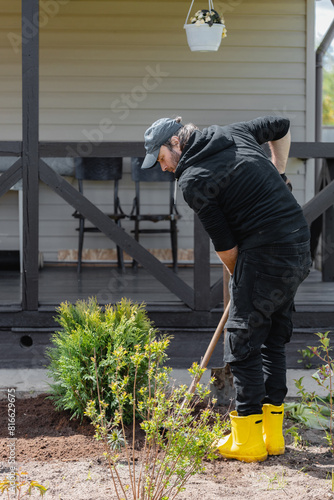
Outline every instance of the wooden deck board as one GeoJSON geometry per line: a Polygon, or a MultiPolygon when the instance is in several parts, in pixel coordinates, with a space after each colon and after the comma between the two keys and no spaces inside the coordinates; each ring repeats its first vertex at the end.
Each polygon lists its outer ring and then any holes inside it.
{"type": "MultiPolygon", "coordinates": [[[[125,296],[137,302],[146,302],[149,315],[160,331],[168,333],[173,336],[169,351],[170,365],[175,368],[188,368],[194,360],[199,361],[204,354],[222,313],[222,304],[211,312],[193,311],[187,307],[162,285],[140,267],[137,273],[128,267],[123,275],[114,267],[84,267],[81,276],[77,277],[75,266],[61,267],[48,266],[39,271],[39,300],[40,306],[38,312],[20,312],[20,296],[21,278],[19,272],[0,272],[0,362],[3,367],[43,367],[46,363],[45,350],[50,344],[50,335],[60,327],[55,320],[55,308],[61,302],[67,300],[72,302],[92,296],[96,296],[100,304],[114,303],[125,296]],[[24,335],[31,337],[33,344],[28,348],[22,348],[21,340],[24,335]]],[[[315,342],[314,332],[330,330],[334,333],[334,283],[321,283],[321,273],[312,269],[309,277],[300,287],[296,297],[296,312],[294,318],[294,335],[287,347],[287,362],[289,368],[298,368],[299,350],[315,342]]],[[[221,338],[210,362],[210,366],[220,366],[222,362],[223,343],[221,338]]],[[[191,267],[179,268],[179,277],[192,286],[194,273],[191,267]]],[[[216,266],[211,268],[211,285],[221,277],[222,268],[216,266]]]]}
{"type": "Polygon", "coordinates": [[[313,306],[318,305],[329,305],[334,307],[334,282],[322,282],[321,272],[312,269],[309,276],[300,287],[297,292],[296,298],[295,300],[296,304],[300,304],[313,306]]]}
{"type": "MultiPolygon", "coordinates": [[[[44,306],[55,306],[66,300],[72,302],[94,296],[101,305],[118,302],[124,295],[134,301],[155,305],[160,304],[182,304],[179,299],[145,270],[140,267],[136,273],[132,268],[127,268],[123,274],[114,267],[84,267],[79,278],[75,266],[59,267],[48,266],[39,271],[39,305],[44,306]]],[[[321,272],[312,269],[310,275],[300,287],[297,293],[295,302],[297,307],[314,307],[334,308],[334,282],[321,282],[321,272]]],[[[0,271],[0,306],[19,305],[21,301],[20,295],[21,287],[21,277],[19,271],[0,271]]],[[[178,273],[179,277],[192,287],[193,284],[193,267],[182,267],[178,273]]],[[[222,276],[222,268],[211,266],[211,286],[222,276]]]]}

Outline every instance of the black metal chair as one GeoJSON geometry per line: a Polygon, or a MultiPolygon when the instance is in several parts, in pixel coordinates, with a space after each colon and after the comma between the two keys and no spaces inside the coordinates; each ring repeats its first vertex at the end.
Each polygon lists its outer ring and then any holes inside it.
{"type": "MultiPolygon", "coordinates": [[[[75,176],[78,181],[79,193],[84,194],[83,181],[114,181],[113,207],[111,213],[105,213],[119,226],[121,226],[121,220],[127,217],[121,209],[120,201],[118,195],[118,187],[119,181],[122,177],[122,169],[123,163],[122,158],[78,158],[75,163],[75,176]]],[[[79,226],[76,231],[79,231],[78,246],[78,257],[77,272],[81,272],[84,235],[86,232],[93,233],[101,232],[97,227],[85,225],[85,218],[81,213],[76,210],[72,215],[79,220],[79,226]]],[[[123,270],[124,266],[123,251],[117,245],[117,255],[118,267],[123,270]]]]}
{"type": "MultiPolygon", "coordinates": [[[[140,169],[144,158],[138,157],[133,157],[131,161],[132,179],[135,184],[135,196],[132,209],[130,216],[130,220],[134,221],[134,228],[133,232],[136,240],[139,241],[139,234],[166,233],[170,233],[173,265],[173,270],[177,272],[178,259],[177,222],[181,217],[177,210],[174,191],[176,181],[173,173],[163,172],[159,165],[149,169],[140,169]],[[148,182],[169,182],[170,186],[169,199],[166,211],[158,214],[148,213],[143,214],[141,211],[141,198],[140,194],[142,183],[148,182]],[[169,222],[169,228],[140,228],[141,223],[149,221],[154,223],[163,222],[169,222]]],[[[135,267],[137,262],[133,262],[135,267]]]]}

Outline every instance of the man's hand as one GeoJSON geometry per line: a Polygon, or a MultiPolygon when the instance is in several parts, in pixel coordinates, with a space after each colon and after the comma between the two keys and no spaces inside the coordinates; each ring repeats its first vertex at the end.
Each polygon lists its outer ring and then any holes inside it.
{"type": "Polygon", "coordinates": [[[290,180],[285,174],[284,172],[282,175],[281,173],[281,177],[282,179],[285,183],[290,191],[292,192],[292,184],[290,180]]]}
{"type": "Polygon", "coordinates": [[[271,141],[268,143],[271,151],[271,161],[277,169],[280,174],[284,174],[286,167],[290,148],[291,142],[291,135],[289,130],[285,136],[280,139],[276,141],[271,141]]]}
{"type": "Polygon", "coordinates": [[[233,274],[235,266],[238,256],[238,246],[235,246],[235,247],[229,250],[216,252],[218,256],[225,266],[230,274],[231,275],[233,274]]]}

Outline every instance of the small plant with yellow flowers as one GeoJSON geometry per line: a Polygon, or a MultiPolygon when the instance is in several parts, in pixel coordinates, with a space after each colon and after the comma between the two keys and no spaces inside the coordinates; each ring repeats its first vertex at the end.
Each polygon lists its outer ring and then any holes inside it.
{"type": "Polygon", "coordinates": [[[23,471],[21,472],[15,472],[15,481],[10,477],[5,477],[0,483],[0,492],[2,495],[6,495],[8,500],[13,497],[9,496],[14,492],[16,500],[20,500],[28,496],[30,496],[33,490],[37,490],[42,498],[47,491],[47,488],[41,485],[36,481],[27,479],[28,473],[23,471]]]}
{"type": "MultiPolygon", "coordinates": [[[[118,409],[110,420],[106,417],[107,405],[101,398],[97,407],[93,400],[89,402],[85,413],[90,418],[95,429],[95,437],[104,444],[104,455],[108,464],[115,492],[118,500],[166,500],[173,499],[184,490],[187,482],[193,475],[204,470],[204,460],[216,457],[214,442],[221,437],[226,429],[226,425],[218,412],[214,411],[211,403],[203,400],[208,396],[209,391],[198,383],[195,397],[189,394],[187,386],[170,387],[170,368],[161,366],[166,360],[166,352],[169,342],[168,338],[154,340],[146,345],[145,352],[140,352],[139,346],[131,356],[131,362],[135,369],[133,386],[129,388],[129,377],[125,375],[122,379],[116,375],[110,387],[118,404],[118,409]],[[148,383],[137,391],[136,386],[137,374],[142,364],[148,365],[148,383]],[[124,409],[131,403],[133,411],[132,429],[127,429],[124,423],[124,409]],[[138,450],[138,433],[135,423],[135,414],[140,416],[138,420],[145,437],[143,446],[138,450]],[[125,456],[128,472],[124,480],[124,474],[120,474],[120,469],[124,463],[125,456]]],[[[126,353],[120,345],[113,353],[117,373],[125,368],[126,353]]],[[[202,371],[195,363],[189,373],[197,380],[202,371]]],[[[97,386],[99,387],[98,373],[96,368],[97,386]]]]}

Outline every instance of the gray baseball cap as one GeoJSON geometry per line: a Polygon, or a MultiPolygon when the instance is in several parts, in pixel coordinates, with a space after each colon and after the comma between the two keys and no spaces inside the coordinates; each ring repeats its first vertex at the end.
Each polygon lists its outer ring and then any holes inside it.
{"type": "Polygon", "coordinates": [[[160,147],[170,139],[183,125],[170,118],[161,118],[152,124],[146,131],[144,136],[145,142],[146,155],[141,168],[146,169],[153,167],[156,163],[159,155],[160,147]]]}

